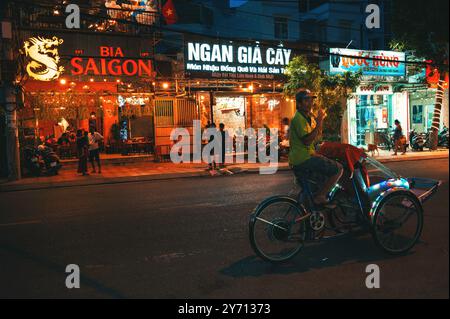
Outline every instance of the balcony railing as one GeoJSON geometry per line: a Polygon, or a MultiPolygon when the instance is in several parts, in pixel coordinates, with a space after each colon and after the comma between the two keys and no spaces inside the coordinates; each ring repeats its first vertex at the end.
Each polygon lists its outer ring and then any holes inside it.
{"type": "MultiPolygon", "coordinates": [[[[102,7],[94,8],[80,7],[80,29],[84,31],[88,30],[94,32],[114,32],[132,34],[139,34],[143,32],[151,32],[155,30],[155,26],[159,26],[161,21],[160,14],[156,10],[152,11],[134,10],[111,8],[102,7]]],[[[13,3],[12,12],[19,28],[38,30],[47,29],[56,30],[63,29],[67,30],[66,22],[67,14],[64,7],[60,6],[41,5],[23,2],[13,3]]]]}

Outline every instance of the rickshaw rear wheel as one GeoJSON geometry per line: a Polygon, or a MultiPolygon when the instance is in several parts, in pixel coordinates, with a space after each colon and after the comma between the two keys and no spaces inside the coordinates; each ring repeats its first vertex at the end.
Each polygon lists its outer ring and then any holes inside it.
{"type": "Polygon", "coordinates": [[[387,195],[382,199],[375,211],[372,218],[372,233],[374,240],[378,247],[388,254],[395,255],[405,254],[414,247],[421,235],[423,228],[423,209],[421,204],[415,195],[407,191],[397,191],[387,195]]]}

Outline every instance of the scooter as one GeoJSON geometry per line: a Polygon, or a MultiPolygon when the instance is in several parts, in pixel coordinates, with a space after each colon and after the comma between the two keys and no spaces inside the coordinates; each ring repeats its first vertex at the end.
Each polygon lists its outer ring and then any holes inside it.
{"type": "Polygon", "coordinates": [[[387,129],[385,130],[380,130],[378,134],[379,134],[380,141],[380,145],[383,145],[381,146],[389,151],[391,151],[391,149],[394,149],[394,142],[392,136],[388,130],[387,129]]]}
{"type": "Polygon", "coordinates": [[[447,127],[445,126],[444,126],[442,131],[438,134],[438,146],[442,147],[449,148],[449,132],[447,127]]]}
{"type": "Polygon", "coordinates": [[[409,136],[410,146],[413,151],[424,151],[425,141],[423,137],[422,134],[418,134],[414,129],[410,132],[409,136]]]}
{"type": "Polygon", "coordinates": [[[25,167],[31,175],[38,176],[41,174],[41,163],[39,155],[36,148],[29,146],[27,146],[24,150],[24,163],[25,167]]]}
{"type": "Polygon", "coordinates": [[[38,153],[41,157],[46,171],[48,175],[57,175],[59,170],[62,166],[60,162],[59,156],[53,151],[53,149],[45,145],[39,145],[38,148],[38,153]]]}
{"type": "Polygon", "coordinates": [[[56,153],[49,147],[44,145],[41,145],[36,148],[32,147],[28,147],[24,149],[25,166],[30,173],[35,176],[48,175],[57,175],[59,170],[63,166],[60,164],[60,160],[56,153]]]}

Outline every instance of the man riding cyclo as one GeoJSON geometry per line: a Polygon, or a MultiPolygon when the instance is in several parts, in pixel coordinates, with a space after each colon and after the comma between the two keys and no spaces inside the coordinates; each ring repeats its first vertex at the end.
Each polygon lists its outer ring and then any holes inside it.
{"type": "MultiPolygon", "coordinates": [[[[290,138],[290,144],[289,163],[293,170],[296,178],[300,179],[305,178],[305,172],[313,172],[322,175],[326,180],[321,188],[315,196],[314,201],[316,205],[324,205],[328,204],[328,194],[332,188],[341,178],[344,172],[344,166],[340,163],[345,163],[348,173],[352,174],[354,167],[361,157],[366,157],[365,152],[351,145],[333,142],[326,142],[321,145],[320,149],[316,152],[314,144],[320,136],[323,128],[323,122],[326,117],[326,113],[320,109],[316,118],[313,117],[312,112],[315,96],[308,90],[300,90],[296,95],[296,112],[291,122],[289,140],[290,138]],[[331,159],[339,159],[339,162],[331,159]]],[[[367,177],[365,183],[369,186],[368,178],[367,177]]]]}

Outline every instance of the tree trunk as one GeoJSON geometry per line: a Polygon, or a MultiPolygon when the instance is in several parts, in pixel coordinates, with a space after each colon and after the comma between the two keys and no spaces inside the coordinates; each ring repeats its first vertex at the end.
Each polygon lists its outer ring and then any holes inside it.
{"type": "Polygon", "coordinates": [[[432,124],[430,140],[430,150],[436,150],[438,145],[438,135],[440,127],[441,113],[442,106],[444,95],[444,87],[446,74],[445,71],[441,71],[435,98],[435,105],[432,124]]]}

